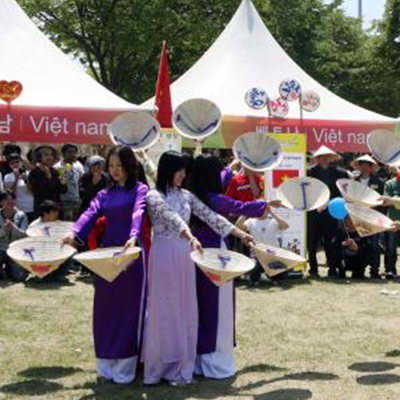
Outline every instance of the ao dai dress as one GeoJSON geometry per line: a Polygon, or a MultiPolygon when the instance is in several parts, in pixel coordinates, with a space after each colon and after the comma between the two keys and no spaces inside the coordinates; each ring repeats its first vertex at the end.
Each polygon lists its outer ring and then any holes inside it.
{"type": "MultiPolygon", "coordinates": [[[[199,311],[198,356],[196,362],[196,373],[210,378],[223,379],[235,375],[234,340],[234,316],[235,312],[234,297],[234,282],[229,282],[220,287],[213,284],[201,270],[197,267],[197,291],[199,311]]],[[[266,201],[241,202],[221,194],[209,193],[208,198],[208,205],[216,212],[226,217],[230,215],[252,217],[261,217],[265,212],[267,205],[266,201]]],[[[194,221],[192,229],[193,234],[199,239],[204,248],[213,248],[226,247],[221,237],[201,221],[194,221]]]]}
{"type": "Polygon", "coordinates": [[[154,230],[154,235],[149,257],[149,292],[144,340],[145,384],[156,384],[162,379],[172,382],[186,382],[192,379],[195,365],[198,329],[198,307],[196,293],[196,279],[195,266],[190,257],[191,248],[189,242],[181,237],[182,232],[189,229],[188,225],[192,214],[196,215],[214,230],[220,237],[225,237],[235,228],[232,224],[222,217],[215,213],[188,191],[180,189],[175,189],[168,192],[166,196],[155,189],[150,191],[147,197],[148,211],[154,230]]]}
{"type": "MultiPolygon", "coordinates": [[[[131,264],[125,272],[121,273],[115,281],[110,283],[99,277],[95,278],[95,290],[93,320],[94,340],[98,374],[117,383],[128,383],[134,380],[140,345],[142,317],[143,313],[145,272],[143,254],[131,264]]],[[[123,246],[129,238],[136,237],[140,246],[142,221],[146,205],[147,186],[138,182],[132,189],[116,186],[101,191],[91,203],[89,208],[80,216],[73,229],[76,236],[82,240],[86,239],[91,229],[95,224],[98,217],[104,215],[108,221],[101,247],[123,246]]]]}

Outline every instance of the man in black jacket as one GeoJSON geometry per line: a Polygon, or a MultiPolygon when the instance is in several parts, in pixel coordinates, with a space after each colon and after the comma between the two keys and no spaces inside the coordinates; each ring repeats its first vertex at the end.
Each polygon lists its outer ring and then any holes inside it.
{"type": "MultiPolygon", "coordinates": [[[[364,155],[353,161],[352,166],[358,173],[355,180],[360,182],[368,186],[372,189],[383,195],[384,183],[375,173],[378,167],[376,162],[370,155],[364,155]]],[[[379,268],[380,270],[380,242],[381,234],[376,234],[371,237],[372,241],[373,256],[371,266],[370,277],[374,279],[380,279],[379,268]]],[[[382,213],[386,214],[386,209],[383,207],[378,207],[377,210],[382,213]]]]}
{"type": "MultiPolygon", "coordinates": [[[[338,235],[338,221],[331,217],[327,208],[309,212],[307,215],[307,245],[310,269],[309,272],[311,276],[318,276],[318,267],[317,254],[318,246],[321,239],[323,243],[329,270],[328,275],[336,278],[341,267],[341,259],[337,256],[341,251],[341,247],[335,239],[338,235]]],[[[348,173],[343,169],[332,164],[341,157],[332,150],[322,145],[314,154],[313,158],[316,165],[308,171],[308,176],[319,180],[326,184],[330,191],[330,198],[341,197],[340,193],[336,185],[336,180],[349,177],[348,173]]]]}

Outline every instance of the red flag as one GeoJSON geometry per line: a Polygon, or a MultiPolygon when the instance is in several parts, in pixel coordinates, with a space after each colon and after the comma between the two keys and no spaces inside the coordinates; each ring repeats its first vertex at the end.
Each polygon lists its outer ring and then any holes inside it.
{"type": "Polygon", "coordinates": [[[299,170],[292,169],[278,170],[273,170],[272,175],[272,180],[273,188],[277,188],[278,187],[287,180],[292,178],[296,178],[299,177],[299,170]]]}
{"type": "Polygon", "coordinates": [[[156,98],[155,103],[158,109],[156,117],[161,126],[165,128],[172,128],[172,105],[170,89],[169,68],[166,47],[166,43],[164,40],[163,42],[160,63],[159,71],[156,89],[156,98]]]}

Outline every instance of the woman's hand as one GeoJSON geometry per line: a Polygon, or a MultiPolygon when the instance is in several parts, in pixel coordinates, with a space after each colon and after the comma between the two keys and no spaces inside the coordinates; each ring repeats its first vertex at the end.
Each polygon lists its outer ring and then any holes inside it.
{"type": "Polygon", "coordinates": [[[61,244],[64,245],[69,245],[75,247],[77,247],[77,244],[75,239],[75,235],[71,233],[69,234],[68,234],[61,239],[61,244]]]}
{"type": "Polygon", "coordinates": [[[135,237],[131,237],[125,244],[123,250],[123,251],[127,251],[130,247],[131,248],[135,247],[136,243],[136,239],[135,237]]]}
{"type": "Polygon", "coordinates": [[[235,227],[235,228],[232,232],[233,235],[239,238],[242,242],[248,246],[254,245],[255,243],[253,236],[247,233],[242,230],[235,227]]]}
{"type": "Polygon", "coordinates": [[[268,206],[268,208],[278,208],[282,207],[282,203],[281,200],[280,200],[274,199],[276,200],[272,200],[267,202],[268,206]]]}
{"type": "Polygon", "coordinates": [[[203,248],[200,242],[199,242],[197,238],[193,237],[190,241],[190,244],[193,251],[197,251],[203,254],[203,248]]]}
{"type": "Polygon", "coordinates": [[[382,206],[386,207],[390,207],[395,206],[396,200],[388,196],[383,196],[378,199],[381,201],[382,201],[382,206]]]}

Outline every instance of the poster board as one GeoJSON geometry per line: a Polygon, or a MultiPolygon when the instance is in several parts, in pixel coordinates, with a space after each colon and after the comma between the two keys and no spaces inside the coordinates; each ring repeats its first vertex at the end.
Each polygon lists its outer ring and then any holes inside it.
{"type": "MultiPolygon", "coordinates": [[[[276,189],[287,179],[306,176],[306,160],[307,142],[305,134],[272,133],[268,135],[276,140],[281,144],[283,153],[283,162],[276,168],[265,173],[266,185],[266,196],[267,200],[276,199],[276,189]]],[[[285,231],[281,232],[279,237],[280,247],[294,252],[304,257],[306,254],[306,213],[299,211],[280,208],[273,211],[280,217],[288,223],[290,227],[285,231]]]]}

